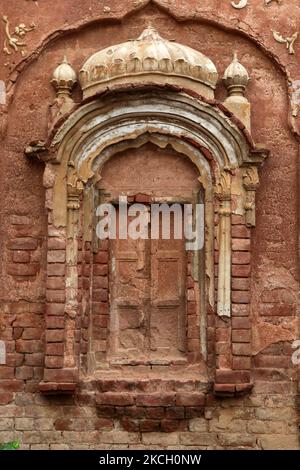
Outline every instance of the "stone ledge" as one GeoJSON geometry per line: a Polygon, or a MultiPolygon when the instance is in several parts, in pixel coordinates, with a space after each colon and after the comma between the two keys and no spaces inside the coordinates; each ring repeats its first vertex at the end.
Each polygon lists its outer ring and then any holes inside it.
{"type": "Polygon", "coordinates": [[[254,385],[252,382],[248,382],[250,383],[228,384],[214,384],[213,391],[215,396],[220,397],[237,397],[250,393],[254,385]]]}
{"type": "Polygon", "coordinates": [[[40,392],[46,395],[71,394],[75,393],[76,388],[77,383],[68,383],[46,382],[40,382],[39,384],[39,388],[40,392]]]}

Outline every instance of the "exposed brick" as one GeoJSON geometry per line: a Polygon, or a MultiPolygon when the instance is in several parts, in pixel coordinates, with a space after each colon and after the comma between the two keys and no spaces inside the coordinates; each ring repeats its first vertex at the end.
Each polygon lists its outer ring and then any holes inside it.
{"type": "Polygon", "coordinates": [[[47,255],[47,262],[50,263],[64,263],[65,261],[66,254],[65,250],[48,250],[47,255]]]}
{"type": "Polygon", "coordinates": [[[243,356],[251,356],[251,345],[248,343],[233,343],[232,347],[232,351],[234,355],[243,356]]]}
{"type": "Polygon", "coordinates": [[[232,316],[235,317],[242,317],[249,316],[250,314],[250,305],[246,304],[232,304],[232,316]]]}
{"type": "Polygon", "coordinates": [[[63,303],[48,303],[46,307],[46,314],[49,315],[60,316],[64,315],[65,308],[65,304],[63,303]]]}
{"type": "Polygon", "coordinates": [[[250,264],[251,259],[251,255],[250,252],[244,252],[234,251],[232,254],[232,263],[238,265],[246,265],[250,264]]]}
{"type": "Polygon", "coordinates": [[[173,393],[165,394],[167,393],[161,394],[154,393],[152,394],[138,394],[136,398],[136,403],[137,405],[146,406],[171,406],[175,404],[175,394],[173,393]]]}
{"type": "Polygon", "coordinates": [[[46,333],[46,341],[49,342],[63,342],[64,340],[64,330],[60,330],[56,329],[57,330],[47,330],[46,333]]]}
{"type": "Polygon", "coordinates": [[[8,245],[11,250],[36,250],[38,246],[38,240],[33,238],[17,238],[15,239],[10,241],[8,245]]]}
{"type": "Polygon", "coordinates": [[[61,356],[46,356],[45,359],[45,366],[49,368],[62,368],[63,366],[63,357],[61,356]]]}
{"type": "Polygon", "coordinates": [[[97,263],[103,264],[107,264],[108,262],[108,252],[106,251],[99,251],[94,257],[94,261],[97,263]]]}
{"type": "Polygon", "coordinates": [[[13,258],[12,256],[13,262],[18,263],[29,263],[30,259],[30,252],[28,251],[14,251],[13,254],[13,258]]]}
{"type": "Polygon", "coordinates": [[[106,264],[96,264],[95,266],[94,264],[93,272],[94,276],[106,276],[108,273],[108,265],[106,264]]]}
{"type": "Polygon", "coordinates": [[[205,404],[205,394],[201,393],[178,393],[176,396],[176,406],[184,406],[193,407],[204,406],[205,404]]]}
{"type": "Polygon", "coordinates": [[[250,382],[250,372],[247,371],[226,369],[218,369],[220,370],[216,370],[216,379],[217,383],[231,384],[232,383],[243,383],[250,382]]]}
{"type": "Polygon", "coordinates": [[[249,330],[237,329],[232,331],[232,340],[233,342],[246,343],[251,341],[251,331],[249,330]]]}
{"type": "Polygon", "coordinates": [[[124,406],[133,405],[135,401],[135,397],[132,395],[127,394],[111,393],[105,393],[101,394],[97,394],[96,399],[96,403],[99,405],[107,405],[120,406],[124,406]]]}
{"type": "Polygon", "coordinates": [[[47,290],[46,296],[47,302],[61,303],[65,302],[65,290],[47,290]]]}
{"type": "Polygon", "coordinates": [[[48,240],[48,250],[65,250],[66,245],[66,241],[64,239],[51,237],[48,240]]]}
{"type": "Polygon", "coordinates": [[[250,229],[244,225],[233,225],[231,231],[233,239],[234,238],[250,238],[250,233],[251,235],[250,229]]]}
{"type": "Polygon", "coordinates": [[[232,328],[235,329],[250,329],[251,327],[251,323],[249,318],[245,317],[233,317],[232,320],[232,328]]]}
{"type": "Polygon", "coordinates": [[[33,367],[25,366],[21,366],[23,367],[17,367],[16,370],[16,378],[18,379],[25,380],[29,380],[33,378],[33,367]]]}
{"type": "Polygon", "coordinates": [[[93,288],[97,289],[108,288],[108,277],[106,276],[94,276],[93,281],[93,288]]]}
{"type": "Polygon", "coordinates": [[[232,368],[235,370],[244,370],[251,369],[251,358],[246,356],[242,357],[233,357],[232,360],[232,368]]]}
{"type": "Polygon", "coordinates": [[[65,272],[65,264],[53,263],[48,263],[47,266],[47,275],[50,276],[64,276],[65,272]]]}
{"type": "Polygon", "coordinates": [[[147,420],[142,420],[140,423],[140,431],[143,432],[152,432],[159,431],[160,427],[160,421],[156,420],[145,419],[147,420]]]}
{"type": "Polygon", "coordinates": [[[232,291],[232,302],[235,303],[249,303],[251,298],[250,293],[251,292],[245,291],[232,291]]]}
{"type": "Polygon", "coordinates": [[[232,289],[235,290],[246,291],[250,290],[250,279],[248,278],[233,278],[232,281],[232,289]]]}
{"type": "Polygon", "coordinates": [[[296,313],[296,305],[294,304],[282,304],[282,305],[277,303],[271,304],[273,303],[268,303],[266,304],[261,304],[259,308],[259,311],[260,315],[265,316],[294,316],[296,313]]]}
{"type": "Polygon", "coordinates": [[[232,268],[232,276],[235,277],[249,277],[251,273],[251,266],[249,265],[233,265],[232,268]]]}
{"type": "Polygon", "coordinates": [[[47,316],[46,321],[46,328],[49,329],[60,329],[64,328],[65,322],[64,316],[47,316]]]}
{"type": "Polygon", "coordinates": [[[61,290],[65,289],[65,281],[64,277],[49,277],[48,276],[46,285],[47,289],[56,290],[61,290]]]}
{"type": "Polygon", "coordinates": [[[36,264],[20,263],[16,263],[18,264],[9,264],[7,268],[7,272],[9,275],[16,276],[34,276],[37,274],[39,266],[36,264]]]}

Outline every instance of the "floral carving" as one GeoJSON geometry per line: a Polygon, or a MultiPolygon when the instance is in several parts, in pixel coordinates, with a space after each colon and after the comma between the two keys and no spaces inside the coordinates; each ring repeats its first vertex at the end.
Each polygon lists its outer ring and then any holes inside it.
{"type": "Polygon", "coordinates": [[[286,47],[290,55],[291,54],[295,54],[294,45],[299,33],[296,31],[291,37],[287,37],[285,38],[279,33],[275,31],[272,31],[274,39],[279,43],[284,44],[286,44],[286,47]]]}
{"type": "Polygon", "coordinates": [[[22,40],[26,34],[36,29],[36,26],[33,22],[29,27],[22,23],[15,27],[14,31],[11,34],[10,29],[10,24],[7,16],[3,16],[3,21],[5,25],[5,32],[6,38],[4,44],[3,50],[5,54],[10,55],[14,52],[20,52],[23,58],[26,53],[25,49],[27,44],[22,40]]]}

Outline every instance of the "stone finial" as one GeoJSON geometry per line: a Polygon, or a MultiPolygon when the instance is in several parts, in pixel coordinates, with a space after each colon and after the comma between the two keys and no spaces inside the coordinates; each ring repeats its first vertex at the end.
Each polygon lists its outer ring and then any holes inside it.
{"type": "Polygon", "coordinates": [[[54,71],[53,76],[51,82],[55,89],[56,89],[57,95],[65,95],[70,96],[72,89],[77,82],[77,78],[76,73],[69,63],[65,56],[63,60],[54,71]]]}
{"type": "Polygon", "coordinates": [[[249,131],[251,126],[250,121],[250,112],[251,114],[250,104],[248,100],[245,96],[245,91],[247,86],[250,79],[249,75],[246,69],[239,61],[237,57],[237,53],[235,53],[233,60],[225,71],[223,79],[228,95],[224,103],[228,109],[236,115],[242,122],[249,131]]]}
{"type": "Polygon", "coordinates": [[[238,60],[237,54],[235,51],[233,60],[226,70],[223,79],[226,87],[228,91],[228,96],[244,96],[245,90],[250,79],[249,75],[246,69],[238,60]]]}

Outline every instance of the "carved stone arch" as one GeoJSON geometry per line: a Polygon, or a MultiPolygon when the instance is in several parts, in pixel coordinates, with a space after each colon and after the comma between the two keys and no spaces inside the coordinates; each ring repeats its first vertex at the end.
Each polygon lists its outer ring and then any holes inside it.
{"type": "MultiPolygon", "coordinates": [[[[64,312],[64,353],[61,368],[51,369],[51,354],[46,363],[45,374],[41,389],[47,392],[56,389],[71,389],[78,378],[80,363],[90,349],[88,344],[82,349],[80,345],[82,332],[78,329],[79,319],[82,314],[78,270],[79,256],[84,256],[80,247],[86,240],[78,238],[82,207],[92,208],[90,188],[95,184],[104,164],[123,148],[140,147],[146,142],[151,142],[161,147],[169,146],[188,157],[199,170],[199,180],[205,189],[206,219],[206,242],[205,263],[207,304],[210,314],[230,318],[231,312],[231,252],[232,248],[231,229],[232,198],[239,199],[239,216],[243,220],[247,200],[244,184],[248,183],[252,173],[243,169],[254,168],[264,158],[265,152],[256,150],[244,127],[237,119],[232,120],[228,111],[216,102],[209,103],[206,99],[184,92],[164,91],[154,86],[123,92],[113,92],[83,104],[69,116],[53,137],[43,158],[47,162],[44,180],[50,198],[48,257],[51,266],[51,248],[54,239],[61,238],[65,243],[66,269],[64,278],[65,286],[65,305],[55,306],[64,312]],[[215,216],[219,222],[215,228],[215,216]],[[215,281],[218,289],[215,297],[215,281]],[[219,260],[214,265],[214,256],[219,260]],[[214,269],[218,274],[215,279],[214,269]],[[215,236],[217,243],[214,247],[215,236]]],[[[216,363],[210,356],[209,366],[216,369],[216,382],[218,382],[218,369],[231,370],[231,341],[225,353],[217,353],[216,363]]],[[[250,374],[245,372],[245,386],[229,383],[229,390],[235,392],[249,388],[250,374]]],[[[215,384],[215,392],[222,391],[225,386],[215,384]]],[[[50,293],[49,309],[50,315],[54,308],[50,293]]],[[[249,211],[255,207],[248,204],[246,207],[249,221],[249,211]]],[[[92,223],[88,215],[85,224],[92,223]]],[[[230,319],[227,330],[230,335],[230,319]]],[[[255,183],[250,188],[252,194],[255,183]]]]}

